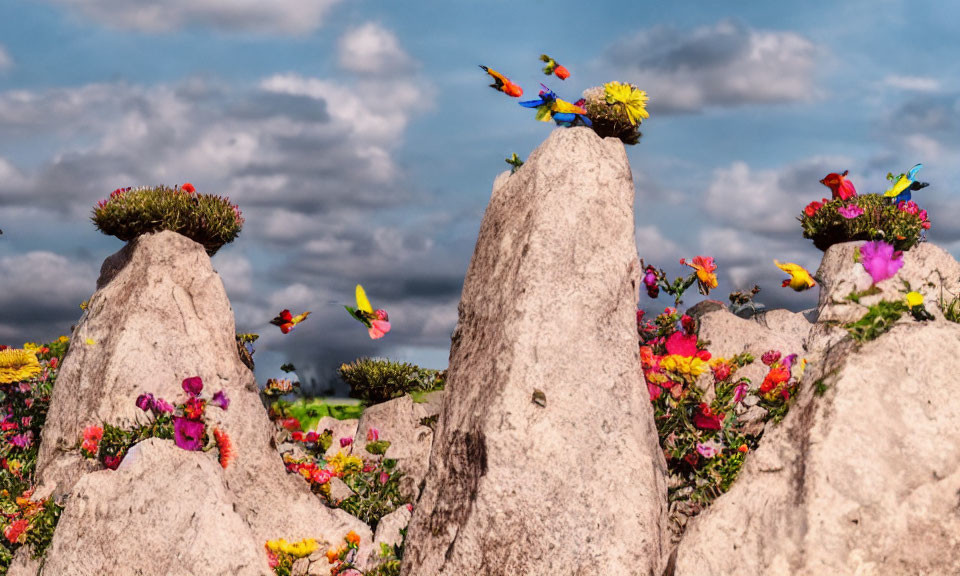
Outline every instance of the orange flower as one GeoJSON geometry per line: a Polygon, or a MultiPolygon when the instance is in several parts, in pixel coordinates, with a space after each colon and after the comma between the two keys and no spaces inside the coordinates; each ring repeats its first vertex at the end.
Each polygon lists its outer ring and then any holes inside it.
{"type": "Polygon", "coordinates": [[[745,444],[743,444],[738,447],[738,451],[742,453],[744,453],[748,452],[749,449],[747,445],[745,444]]]}
{"type": "Polygon", "coordinates": [[[234,459],[235,455],[231,440],[227,433],[218,428],[215,428],[213,433],[219,452],[219,461],[223,469],[226,469],[231,461],[234,459]]]}
{"type": "Polygon", "coordinates": [[[681,264],[689,266],[695,270],[697,276],[700,292],[705,295],[709,293],[710,289],[716,288],[718,284],[717,278],[715,274],[717,267],[712,257],[702,256],[698,256],[693,258],[692,262],[688,262],[684,259],[679,260],[681,264]]]}
{"type": "Polygon", "coordinates": [[[332,563],[336,562],[339,558],[341,553],[341,549],[337,549],[331,548],[325,553],[328,563],[332,563]]]}
{"type": "Polygon", "coordinates": [[[349,531],[344,539],[349,543],[355,545],[359,545],[360,537],[353,531],[349,531]]]}

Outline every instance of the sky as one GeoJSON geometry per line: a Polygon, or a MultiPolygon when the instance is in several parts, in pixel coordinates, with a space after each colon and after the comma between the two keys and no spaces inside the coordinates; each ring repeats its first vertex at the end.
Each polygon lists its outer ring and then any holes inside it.
{"type": "MultiPolygon", "coordinates": [[[[802,237],[797,217],[808,202],[830,195],[818,181],[828,173],[846,170],[860,193],[885,191],[885,176],[924,162],[920,178],[932,184],[914,197],[931,215],[928,240],[960,255],[960,212],[950,185],[960,178],[960,39],[953,28],[960,6],[934,1],[689,2],[615,1],[589,4],[564,0],[371,2],[366,0],[156,0],[2,0],[0,7],[0,343],[46,340],[69,332],[94,288],[101,262],[123,243],[94,231],[91,208],[116,187],[192,182],[200,192],[226,195],[239,204],[247,221],[240,236],[212,259],[232,300],[238,331],[261,333],[256,355],[258,378],[274,377],[283,361],[296,364],[299,378],[318,392],[336,384],[336,366],[362,356],[377,356],[445,368],[459,295],[494,179],[514,151],[524,159],[554,128],[493,89],[478,64],[498,69],[534,95],[541,80],[571,102],[585,89],[613,80],[635,83],[651,96],[641,142],[627,149],[636,185],[636,230],[639,257],[680,275],[679,259],[711,254],[720,266],[716,298],[759,284],[762,304],[800,310],[816,305],[816,290],[800,294],[781,288],[774,257],[816,270],[822,254],[802,237]],[[376,342],[343,310],[359,281],[375,306],[389,311],[394,331],[376,342]],[[314,312],[286,337],[267,322],[282,309],[314,312]],[[540,73],[539,53],[549,53],[573,73],[565,82],[540,73]]],[[[641,296],[641,305],[650,311],[669,302],[641,296]]]]}

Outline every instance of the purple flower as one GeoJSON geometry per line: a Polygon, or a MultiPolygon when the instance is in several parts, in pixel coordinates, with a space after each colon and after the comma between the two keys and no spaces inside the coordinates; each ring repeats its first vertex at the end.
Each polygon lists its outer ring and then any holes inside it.
{"type": "Polygon", "coordinates": [[[658,279],[655,268],[652,266],[647,266],[644,273],[642,281],[646,288],[650,298],[657,298],[659,294],[659,290],[658,279]]]}
{"type": "Polygon", "coordinates": [[[154,401],[152,409],[156,412],[161,413],[172,413],[174,410],[174,408],[171,404],[164,400],[157,397],[154,401]]]}
{"type": "Polygon", "coordinates": [[[847,219],[852,219],[857,217],[863,214],[864,210],[856,204],[853,204],[837,209],[837,212],[842,216],[847,219]]]}
{"type": "Polygon", "coordinates": [[[26,433],[18,434],[13,436],[8,439],[9,443],[17,447],[22,449],[26,449],[32,446],[33,440],[33,432],[31,431],[24,432],[26,433]]]}
{"type": "Polygon", "coordinates": [[[860,261],[865,269],[871,276],[874,284],[893,277],[903,265],[903,252],[894,250],[893,245],[883,241],[866,242],[860,249],[860,261]]]}
{"type": "Polygon", "coordinates": [[[699,454],[705,458],[710,459],[716,456],[719,452],[716,445],[712,442],[704,444],[698,442],[696,445],[696,449],[699,454]]]}
{"type": "Polygon", "coordinates": [[[230,399],[226,396],[225,390],[220,390],[214,394],[211,403],[218,406],[223,410],[226,411],[230,403],[230,399]]]}
{"type": "Polygon", "coordinates": [[[154,409],[155,405],[155,400],[153,394],[146,393],[148,394],[142,394],[137,398],[136,402],[136,406],[145,412],[154,409]]]}
{"type": "Polygon", "coordinates": [[[791,354],[783,359],[782,364],[789,373],[791,371],[793,362],[797,359],[797,354],[791,354]]]}
{"type": "Polygon", "coordinates": [[[183,380],[182,385],[183,389],[189,394],[193,396],[198,396],[202,391],[203,387],[203,383],[201,377],[191,377],[183,380]]]}
{"type": "Polygon", "coordinates": [[[182,449],[189,451],[197,451],[201,449],[202,445],[202,438],[206,427],[202,421],[196,421],[181,417],[174,417],[174,438],[176,445],[182,449]]]}
{"type": "Polygon", "coordinates": [[[738,403],[742,401],[746,395],[748,390],[748,385],[746,382],[742,382],[735,387],[734,391],[733,402],[738,403]]]}

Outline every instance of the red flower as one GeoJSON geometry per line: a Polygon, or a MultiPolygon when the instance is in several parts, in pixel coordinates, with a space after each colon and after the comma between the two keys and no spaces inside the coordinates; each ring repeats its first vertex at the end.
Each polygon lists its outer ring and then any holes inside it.
{"type": "Polygon", "coordinates": [[[684,331],[688,334],[694,334],[696,331],[696,321],[690,316],[685,314],[680,318],[681,325],[684,331]]]}
{"type": "Polygon", "coordinates": [[[725,362],[717,365],[713,367],[713,371],[715,380],[720,381],[726,380],[731,375],[732,371],[731,366],[725,362]]]}
{"type": "Polygon", "coordinates": [[[684,456],[683,460],[687,462],[691,467],[696,467],[699,461],[699,455],[695,452],[691,452],[684,456]]]}
{"type": "Polygon", "coordinates": [[[182,184],[181,189],[188,193],[195,193],[196,191],[195,186],[188,182],[189,183],[182,184]]]}
{"type": "Polygon", "coordinates": [[[790,371],[783,366],[778,364],[772,367],[764,379],[764,380],[759,389],[762,394],[765,394],[776,388],[790,379],[790,371]]]}
{"type": "Polygon", "coordinates": [[[812,217],[822,208],[823,204],[817,201],[813,201],[805,207],[804,212],[808,217],[812,217]]]}
{"type": "Polygon", "coordinates": [[[697,339],[696,335],[690,334],[684,334],[680,332],[675,332],[666,339],[665,346],[668,354],[674,354],[686,357],[691,357],[697,354],[697,339]]]}
{"type": "Polygon", "coordinates": [[[21,540],[21,538],[29,527],[29,522],[25,519],[21,519],[12,523],[4,529],[4,535],[10,543],[16,543],[21,540]]]}
{"type": "Polygon", "coordinates": [[[662,392],[662,388],[656,384],[647,382],[648,391],[651,401],[655,401],[659,398],[662,392]]]}
{"type": "Polygon", "coordinates": [[[300,431],[294,431],[291,435],[292,439],[297,442],[301,442],[304,440],[304,436],[302,432],[300,431]]]}
{"type": "Polygon", "coordinates": [[[231,461],[234,459],[235,455],[231,440],[227,433],[216,427],[213,432],[214,436],[219,452],[219,461],[223,469],[226,469],[231,461]]]}
{"type": "Polygon", "coordinates": [[[117,455],[110,456],[108,455],[103,457],[104,464],[108,469],[112,470],[116,470],[120,464],[122,460],[121,456],[117,455]]]}
{"type": "Polygon", "coordinates": [[[293,417],[289,417],[280,421],[281,426],[286,429],[293,431],[296,431],[301,429],[300,421],[293,417]]]}
{"type": "Polygon", "coordinates": [[[698,428],[706,430],[720,430],[722,427],[722,421],[726,414],[714,414],[707,403],[701,403],[698,407],[698,412],[694,415],[693,420],[694,425],[698,428]]]}
{"type": "Polygon", "coordinates": [[[698,350],[696,356],[703,361],[706,362],[710,360],[712,356],[710,352],[709,351],[704,349],[705,350],[698,350]]]}
{"type": "Polygon", "coordinates": [[[184,405],[184,413],[185,417],[191,420],[200,420],[204,416],[206,401],[196,397],[192,397],[184,405]]]}

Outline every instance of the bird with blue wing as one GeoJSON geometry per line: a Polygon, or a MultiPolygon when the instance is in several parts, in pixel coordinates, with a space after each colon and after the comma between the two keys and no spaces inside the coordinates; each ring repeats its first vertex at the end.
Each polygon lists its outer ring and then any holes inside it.
{"type": "Polygon", "coordinates": [[[884,197],[893,198],[893,203],[907,202],[911,200],[913,191],[917,191],[928,186],[930,184],[916,180],[916,175],[923,166],[921,162],[909,169],[908,173],[895,176],[888,172],[887,179],[894,183],[892,188],[886,191],[884,197]]]}
{"type": "Polygon", "coordinates": [[[590,119],[586,116],[587,112],[582,106],[561,99],[545,85],[541,84],[542,89],[537,100],[525,101],[518,103],[524,107],[537,109],[536,120],[545,122],[554,121],[559,125],[566,126],[573,126],[579,123],[586,126],[592,126],[590,119]]]}

